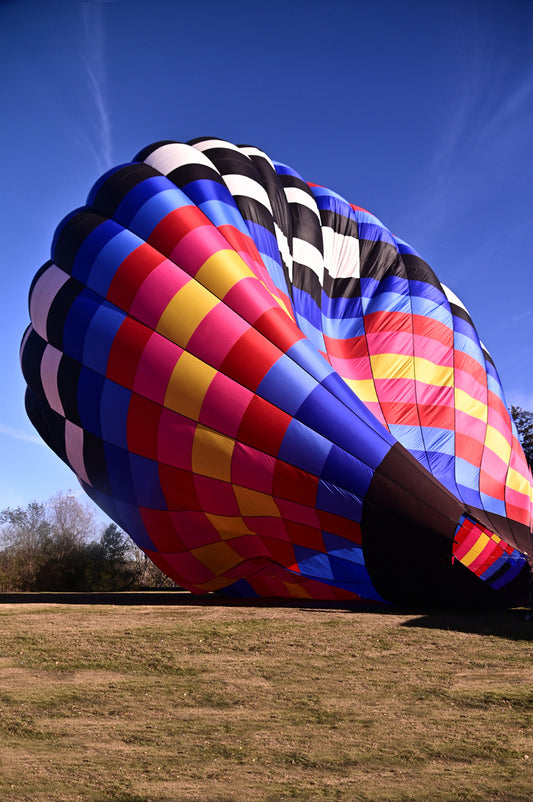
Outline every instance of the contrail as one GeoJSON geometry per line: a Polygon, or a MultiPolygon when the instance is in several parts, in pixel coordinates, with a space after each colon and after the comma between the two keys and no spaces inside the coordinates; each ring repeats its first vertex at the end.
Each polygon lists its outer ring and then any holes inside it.
{"type": "Polygon", "coordinates": [[[98,167],[101,172],[108,170],[112,165],[112,153],[110,116],[105,99],[105,40],[100,6],[102,0],[95,0],[91,2],[80,2],[79,6],[82,17],[84,34],[84,51],[83,64],[87,77],[89,93],[94,105],[95,115],[94,117],[97,141],[95,146],[88,140],[89,146],[93,152],[97,161],[98,167]]]}
{"type": "Polygon", "coordinates": [[[44,445],[44,441],[39,436],[25,432],[26,431],[0,423],[0,434],[3,434],[15,439],[40,445],[44,445]]]}

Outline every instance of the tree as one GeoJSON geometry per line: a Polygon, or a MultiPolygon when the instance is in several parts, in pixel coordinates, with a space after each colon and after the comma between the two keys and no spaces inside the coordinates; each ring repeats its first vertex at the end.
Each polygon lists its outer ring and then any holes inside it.
{"type": "Polygon", "coordinates": [[[46,547],[51,531],[51,527],[46,515],[46,506],[36,501],[31,501],[26,508],[5,509],[0,512],[1,536],[2,550],[0,554],[0,565],[4,585],[10,585],[12,589],[37,590],[37,579],[45,559],[46,547]]]}
{"type": "Polygon", "coordinates": [[[525,410],[518,406],[511,406],[510,410],[512,419],[514,420],[518,432],[518,436],[525,454],[529,466],[533,471],[533,413],[525,410]]]}

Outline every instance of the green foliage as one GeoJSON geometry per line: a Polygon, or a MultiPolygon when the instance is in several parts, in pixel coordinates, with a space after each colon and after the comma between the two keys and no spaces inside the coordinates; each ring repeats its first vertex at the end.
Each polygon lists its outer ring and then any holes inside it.
{"type": "Polygon", "coordinates": [[[518,406],[511,406],[510,411],[513,420],[517,428],[518,436],[525,454],[529,466],[533,469],[533,412],[527,411],[518,406]]]}
{"type": "Polygon", "coordinates": [[[115,524],[111,523],[99,534],[91,509],[79,502],[73,494],[58,494],[44,503],[32,501],[26,507],[6,508],[0,512],[0,592],[77,591],[111,592],[135,589],[139,587],[160,587],[171,583],[148,559],[115,524]]]}

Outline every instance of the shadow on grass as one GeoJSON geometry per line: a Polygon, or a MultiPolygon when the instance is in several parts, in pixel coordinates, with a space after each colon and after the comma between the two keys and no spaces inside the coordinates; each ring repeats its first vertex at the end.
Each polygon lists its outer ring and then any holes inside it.
{"type": "Polygon", "coordinates": [[[140,606],[144,605],[165,606],[188,606],[297,609],[306,610],[337,610],[341,612],[362,614],[369,613],[394,616],[414,616],[399,625],[406,627],[439,629],[505,637],[515,639],[533,638],[533,621],[527,616],[531,613],[524,608],[514,609],[463,610],[452,609],[427,610],[413,607],[408,608],[386,604],[343,601],[329,601],[304,599],[236,598],[215,594],[196,595],[180,589],[121,592],[56,592],[0,593],[0,604],[46,604],[140,606]]]}
{"type": "Polygon", "coordinates": [[[464,611],[453,611],[449,612],[441,610],[421,613],[415,617],[402,623],[403,627],[445,630],[505,638],[511,640],[533,640],[533,622],[530,617],[530,613],[525,609],[510,609],[512,610],[464,611]]]}

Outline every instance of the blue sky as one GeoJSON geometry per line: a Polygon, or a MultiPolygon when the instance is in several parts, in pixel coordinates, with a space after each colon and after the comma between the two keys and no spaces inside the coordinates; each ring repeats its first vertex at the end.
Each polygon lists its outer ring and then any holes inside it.
{"type": "Polygon", "coordinates": [[[208,135],[257,146],[298,170],[309,181],[324,184],[377,215],[393,232],[410,243],[464,302],[499,370],[508,402],[533,410],[533,155],[533,1],[521,0],[273,0],[269,2],[152,0],[0,0],[0,81],[2,174],[0,217],[2,245],[0,443],[0,508],[19,506],[79,487],[73,474],[38,439],[25,415],[18,349],[28,319],[27,294],[34,272],[47,260],[54,229],[64,215],[83,204],[93,182],[111,165],[128,161],[144,146],[160,139],[185,140],[208,135]]]}

